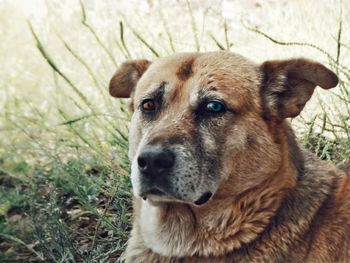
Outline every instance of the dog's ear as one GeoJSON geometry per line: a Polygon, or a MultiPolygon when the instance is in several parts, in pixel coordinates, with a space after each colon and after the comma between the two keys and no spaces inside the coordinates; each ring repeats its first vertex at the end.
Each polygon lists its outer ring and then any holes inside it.
{"type": "Polygon", "coordinates": [[[133,60],[125,62],[119,67],[114,75],[110,81],[109,88],[110,95],[114,97],[121,98],[129,98],[132,94],[138,81],[147,69],[151,63],[150,61],[142,59],[138,60],[133,60]]]}
{"type": "Polygon", "coordinates": [[[263,80],[261,92],[264,110],[264,117],[281,121],[285,118],[297,116],[304,107],[306,103],[311,97],[316,86],[319,86],[325,89],[329,89],[336,86],[338,82],[337,76],[330,70],[318,63],[304,59],[290,59],[292,60],[269,61],[266,62],[261,65],[261,70],[263,74],[263,80]]]}

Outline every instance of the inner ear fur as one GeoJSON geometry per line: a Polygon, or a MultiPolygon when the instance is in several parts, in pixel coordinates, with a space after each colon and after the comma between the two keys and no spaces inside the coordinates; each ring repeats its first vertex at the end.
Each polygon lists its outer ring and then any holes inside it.
{"type": "Polygon", "coordinates": [[[264,109],[264,117],[279,120],[290,117],[294,117],[298,115],[304,107],[306,103],[311,97],[316,86],[319,86],[325,89],[329,89],[335,87],[338,83],[338,77],[331,71],[319,63],[304,59],[291,59],[289,60],[278,60],[265,62],[261,65],[261,69],[263,76],[261,91],[261,93],[264,109]]]}
{"type": "Polygon", "coordinates": [[[131,97],[135,88],[137,83],[143,74],[147,69],[151,63],[150,61],[143,59],[137,60],[132,60],[124,62],[117,70],[113,76],[110,81],[109,88],[109,92],[111,96],[118,98],[127,98],[131,97]]]}

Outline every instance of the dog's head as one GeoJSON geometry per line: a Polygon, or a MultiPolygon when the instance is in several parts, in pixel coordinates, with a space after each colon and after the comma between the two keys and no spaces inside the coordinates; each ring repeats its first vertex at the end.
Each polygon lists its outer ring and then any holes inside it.
{"type": "Polygon", "coordinates": [[[212,52],[210,53],[183,53],[160,59],[152,63],[146,60],[134,60],[122,64],[113,77],[110,83],[110,95],[120,98],[131,98],[131,108],[133,115],[131,120],[129,157],[132,162],[132,171],[131,178],[135,195],[156,202],[184,202],[199,205],[206,203],[214,193],[217,198],[221,196],[235,196],[265,180],[280,168],[282,155],[280,143],[272,127],[280,127],[286,118],[297,116],[311,96],[316,86],[327,89],[337,85],[338,80],[335,74],[320,64],[302,59],[296,59],[281,61],[267,61],[261,65],[257,65],[240,56],[226,52],[212,52]]]}

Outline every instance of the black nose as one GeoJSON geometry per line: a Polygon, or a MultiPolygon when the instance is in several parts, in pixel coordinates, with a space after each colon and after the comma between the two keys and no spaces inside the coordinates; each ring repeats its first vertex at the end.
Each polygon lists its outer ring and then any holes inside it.
{"type": "Polygon", "coordinates": [[[173,167],[175,159],[175,156],[173,152],[160,146],[146,146],[140,153],[137,160],[139,169],[144,175],[149,176],[155,176],[163,174],[173,167]]]}

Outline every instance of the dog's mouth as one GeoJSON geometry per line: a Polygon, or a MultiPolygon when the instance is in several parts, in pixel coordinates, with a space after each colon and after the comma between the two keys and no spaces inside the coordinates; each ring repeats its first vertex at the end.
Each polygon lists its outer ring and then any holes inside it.
{"type": "MultiPolygon", "coordinates": [[[[173,199],[175,198],[169,197],[169,195],[165,192],[163,191],[158,188],[152,188],[148,190],[141,193],[140,196],[143,200],[151,199],[153,200],[154,199],[159,201],[162,199],[170,201],[170,200],[174,201],[178,201],[182,202],[184,201],[173,199]]],[[[203,205],[208,202],[211,198],[213,194],[210,192],[206,192],[200,196],[197,200],[193,202],[195,205],[199,206],[203,205]]]]}
{"type": "Polygon", "coordinates": [[[200,206],[208,202],[212,196],[212,193],[211,192],[207,192],[205,193],[199,198],[194,202],[194,204],[200,206]]]}
{"type": "Polygon", "coordinates": [[[164,196],[167,194],[161,190],[157,188],[153,188],[151,189],[143,192],[139,195],[144,199],[142,200],[147,200],[147,198],[149,195],[160,196],[164,196]]]}

